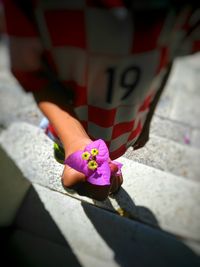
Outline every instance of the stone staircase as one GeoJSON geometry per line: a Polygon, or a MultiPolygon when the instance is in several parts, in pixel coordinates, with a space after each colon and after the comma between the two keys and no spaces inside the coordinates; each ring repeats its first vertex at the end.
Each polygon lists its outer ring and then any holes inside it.
{"type": "Polygon", "coordinates": [[[125,157],[148,166],[150,166],[163,171],[168,172],[181,177],[200,182],[200,171],[199,167],[200,157],[200,149],[178,143],[167,138],[162,137],[154,135],[151,135],[150,139],[146,146],[134,152],[132,149],[127,150],[125,157]]]}
{"type": "Polygon", "coordinates": [[[14,255],[13,262],[18,262],[23,266],[67,266],[104,266],[200,266],[199,256],[200,252],[200,146],[200,125],[199,116],[200,92],[199,86],[200,54],[177,60],[158,106],[152,122],[150,139],[144,148],[136,151],[128,150],[124,156],[118,160],[124,164],[123,170],[124,180],[123,187],[117,195],[102,202],[96,201],[79,195],[72,191],[67,191],[61,186],[60,179],[63,166],[55,161],[52,151],[52,141],[47,138],[38,126],[42,116],[34,102],[31,94],[24,94],[17,82],[8,71],[8,63],[5,46],[1,43],[0,50],[0,142],[1,189],[0,200],[1,209],[0,224],[4,229],[13,229],[8,231],[5,254],[11,251],[14,255]]]}

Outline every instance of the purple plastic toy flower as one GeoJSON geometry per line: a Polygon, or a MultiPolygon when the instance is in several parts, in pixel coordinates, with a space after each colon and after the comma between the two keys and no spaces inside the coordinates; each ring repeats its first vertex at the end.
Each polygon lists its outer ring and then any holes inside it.
{"type": "MultiPolygon", "coordinates": [[[[92,142],[88,145],[86,146],[84,150],[80,150],[75,152],[68,157],[65,161],[64,163],[68,165],[72,168],[82,173],[87,177],[87,181],[92,184],[101,186],[110,184],[111,171],[109,165],[110,160],[109,156],[109,152],[107,147],[104,141],[100,139],[97,140],[92,142]]],[[[115,161],[111,161],[118,167],[117,175],[121,175],[121,170],[122,164],[115,161]]]]}

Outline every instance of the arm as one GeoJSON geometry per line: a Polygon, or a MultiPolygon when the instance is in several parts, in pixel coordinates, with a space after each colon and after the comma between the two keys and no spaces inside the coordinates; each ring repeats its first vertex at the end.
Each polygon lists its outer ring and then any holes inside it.
{"type": "Polygon", "coordinates": [[[76,117],[71,106],[66,105],[67,99],[67,95],[66,97],[65,91],[60,90],[58,91],[54,89],[48,88],[37,92],[37,91],[33,93],[38,105],[40,109],[43,113],[49,120],[53,126],[57,134],[61,140],[63,144],[66,153],[65,157],[74,152],[75,150],[80,149],[78,140],[83,143],[83,147],[88,144],[91,140],[87,134],[85,130],[79,121],[76,117]]]}
{"type": "MultiPolygon", "coordinates": [[[[64,107],[62,104],[62,98],[52,95],[49,94],[49,91],[43,90],[42,92],[34,94],[38,102],[38,106],[39,106],[41,110],[50,121],[56,131],[64,146],[65,152],[65,157],[67,157],[74,152],[83,148],[92,141],[87,134],[80,122],[76,118],[73,114],[73,110],[69,107],[64,107]],[[59,101],[56,104],[56,98],[59,101]]],[[[111,186],[103,186],[99,187],[85,182],[86,178],[84,174],[80,173],[73,169],[67,166],[65,166],[62,177],[62,182],[65,187],[72,188],[76,189],[80,195],[85,195],[94,198],[98,200],[104,200],[108,196],[109,192],[113,192],[117,190],[120,186],[122,182],[122,177],[115,177],[114,174],[111,178],[111,186]]],[[[112,172],[116,172],[117,168],[113,163],[110,166],[112,172]]]]}
{"type": "MultiPolygon", "coordinates": [[[[56,73],[53,72],[53,68],[48,62],[48,58],[44,56],[46,55],[36,28],[34,22],[27,18],[24,13],[20,10],[19,6],[15,5],[15,1],[9,0],[5,2],[9,5],[5,8],[7,29],[10,40],[10,46],[11,68],[13,73],[26,91],[31,91],[34,95],[38,106],[54,127],[64,146],[66,157],[72,153],[85,147],[91,140],[81,124],[74,114],[72,106],[65,104],[70,102],[70,98],[68,90],[61,85],[57,80],[56,73]],[[11,19],[17,16],[20,20],[13,24],[11,19]],[[20,25],[25,25],[26,27],[20,27],[20,25]],[[19,54],[19,49],[21,53],[19,54]]],[[[85,183],[86,177],[81,173],[67,166],[65,166],[62,178],[63,184],[64,186],[69,187],[78,186],[78,193],[102,200],[106,198],[112,186],[104,186],[98,187],[85,183]]],[[[115,166],[111,166],[111,169],[115,170],[115,166]]]]}

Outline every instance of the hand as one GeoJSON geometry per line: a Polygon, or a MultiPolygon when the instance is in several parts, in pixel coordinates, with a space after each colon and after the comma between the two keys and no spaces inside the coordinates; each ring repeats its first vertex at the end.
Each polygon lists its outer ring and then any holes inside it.
{"type": "Polygon", "coordinates": [[[73,169],[66,165],[63,173],[62,180],[63,186],[68,188],[73,189],[78,192],[79,195],[85,196],[101,201],[105,200],[108,196],[108,195],[116,193],[120,188],[122,183],[123,183],[123,179],[122,175],[117,175],[116,172],[118,171],[118,167],[114,163],[110,163],[110,167],[111,171],[112,174],[110,179],[111,183],[110,185],[102,186],[93,185],[93,184],[87,182],[86,179],[85,175],[73,169]]]}

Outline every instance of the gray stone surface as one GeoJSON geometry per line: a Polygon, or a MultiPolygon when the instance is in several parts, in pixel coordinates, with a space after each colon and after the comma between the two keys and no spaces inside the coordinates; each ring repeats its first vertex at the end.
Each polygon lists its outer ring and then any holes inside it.
{"type": "Polygon", "coordinates": [[[9,62],[8,53],[7,44],[6,46],[7,41],[5,37],[4,36],[0,42],[0,74],[2,70],[8,70],[9,68],[9,64],[10,66],[9,62]]]}
{"type": "Polygon", "coordinates": [[[33,182],[47,187],[59,192],[67,194],[100,207],[113,211],[133,219],[139,220],[146,223],[165,230],[180,236],[196,240],[200,240],[200,212],[199,208],[200,202],[200,186],[198,183],[184,179],[173,175],[132,161],[125,158],[118,159],[124,164],[123,172],[124,178],[123,188],[115,197],[110,198],[103,202],[94,201],[86,197],[82,197],[74,193],[66,192],[61,185],[60,178],[63,169],[62,165],[57,163],[53,157],[52,143],[39,128],[25,123],[15,123],[1,134],[0,139],[0,143],[9,155],[15,162],[26,178],[33,182]]]}
{"type": "Polygon", "coordinates": [[[197,255],[199,255],[200,258],[200,242],[196,242],[192,240],[183,240],[183,243],[187,246],[191,248],[197,255]]]}
{"type": "Polygon", "coordinates": [[[134,261],[134,266],[184,266],[191,264],[198,267],[198,260],[192,252],[186,247],[168,234],[163,232],[141,224],[118,216],[112,213],[107,212],[92,206],[86,203],[77,201],[72,198],[66,198],[61,194],[49,190],[35,184],[34,187],[50,216],[58,226],[63,235],[82,266],[114,266],[132,266],[134,261]],[[93,256],[93,262],[88,260],[93,256]]]}
{"type": "Polygon", "coordinates": [[[196,148],[200,148],[200,131],[198,130],[194,130],[192,133],[192,140],[191,141],[192,145],[196,147],[196,148]]]}
{"type": "Polygon", "coordinates": [[[0,42],[0,125],[6,127],[15,121],[25,121],[31,123],[35,125],[39,125],[42,115],[37,106],[35,102],[31,93],[25,93],[21,87],[18,82],[10,72],[9,67],[9,61],[7,53],[8,53],[6,45],[6,39],[4,39],[4,42],[0,42]]]}
{"type": "Polygon", "coordinates": [[[16,166],[12,160],[8,157],[4,150],[3,150],[0,145],[0,227],[7,227],[11,225],[23,200],[30,186],[30,183],[23,176],[21,172],[16,166]]]}
{"type": "Polygon", "coordinates": [[[173,91],[169,89],[171,89],[171,85],[170,80],[171,76],[170,75],[169,79],[166,84],[163,92],[156,107],[155,112],[156,115],[166,118],[169,118],[170,116],[170,114],[174,104],[174,100],[176,93],[176,89],[173,91]]]}
{"type": "Polygon", "coordinates": [[[35,235],[30,232],[26,232],[19,229],[15,229],[9,237],[6,248],[4,246],[4,253],[1,258],[5,257],[4,262],[6,262],[7,266],[21,266],[42,267],[44,266],[51,267],[57,266],[62,267],[67,266],[78,267],[82,267],[78,261],[73,253],[69,247],[54,243],[47,239],[44,239],[35,235]],[[4,255],[7,254],[7,257],[4,255]]]}
{"type": "Polygon", "coordinates": [[[177,86],[178,89],[179,87],[181,91],[186,91],[189,93],[195,93],[199,94],[199,90],[200,76],[199,77],[200,69],[200,53],[196,53],[196,54],[188,56],[178,58],[175,62],[173,67],[173,71],[170,78],[170,82],[171,86],[170,88],[173,92],[173,86],[177,86]]]}
{"type": "Polygon", "coordinates": [[[63,166],[56,161],[53,156],[53,142],[44,134],[42,130],[38,128],[26,123],[13,123],[7,130],[3,131],[0,137],[0,143],[4,149],[8,152],[11,158],[15,161],[17,165],[22,171],[25,177],[32,182],[36,182],[45,186],[51,186],[57,189],[61,188],[60,181],[60,177],[62,172],[63,166]]]}
{"type": "Polygon", "coordinates": [[[182,177],[197,181],[200,181],[200,164],[199,166],[200,158],[200,150],[189,146],[186,146],[165,138],[151,135],[150,139],[146,145],[142,148],[138,150],[133,151],[132,148],[128,149],[124,156],[130,159],[138,162],[164,171],[169,172],[182,177]]]}
{"type": "Polygon", "coordinates": [[[8,84],[5,82],[1,82],[0,85],[0,124],[6,127],[15,121],[25,121],[31,123],[35,125],[39,125],[40,120],[41,122],[42,115],[37,106],[33,98],[32,94],[28,94],[23,93],[21,88],[16,84],[8,84]]]}
{"type": "MultiPolygon", "coordinates": [[[[189,126],[200,128],[200,94],[184,91],[179,90],[177,93],[174,103],[174,106],[169,117],[173,120],[174,120],[191,125],[189,126]]],[[[200,72],[199,75],[200,77],[200,72]]]]}
{"type": "MultiPolygon", "coordinates": [[[[188,146],[189,145],[196,147],[196,143],[192,140],[194,139],[193,134],[193,129],[189,126],[172,120],[162,117],[155,115],[152,120],[150,130],[150,135],[163,137],[177,142],[188,146]]],[[[200,134],[200,130],[196,130],[198,134],[200,134]]]]}
{"type": "Polygon", "coordinates": [[[199,240],[198,234],[200,231],[199,227],[200,227],[199,219],[200,213],[199,207],[200,195],[200,188],[198,183],[189,181],[162,171],[142,165],[132,161],[128,161],[124,158],[121,158],[121,162],[124,163],[125,169],[124,168],[125,179],[123,187],[127,194],[125,192],[121,191],[116,199],[121,207],[131,211],[131,203],[132,205],[132,211],[135,204],[136,208],[134,215],[140,217],[145,221],[151,224],[155,219],[154,226],[157,220],[157,225],[164,229],[180,236],[193,238],[195,240],[199,240]],[[127,199],[132,198],[132,203],[127,199]],[[194,233],[194,232],[196,232],[196,238],[194,233]]]}
{"type": "Polygon", "coordinates": [[[15,85],[13,86],[18,86],[18,84],[14,77],[9,71],[5,69],[1,69],[1,66],[0,69],[0,77],[1,85],[5,85],[3,84],[12,86],[15,85]]]}
{"type": "Polygon", "coordinates": [[[154,116],[151,123],[150,131],[150,135],[163,137],[170,140],[177,142],[186,146],[191,146],[199,150],[200,146],[200,130],[199,128],[191,127],[190,125],[175,121],[167,118],[161,117],[157,115],[154,115],[154,116]]]}
{"type": "Polygon", "coordinates": [[[19,211],[8,240],[4,245],[3,250],[2,260],[6,260],[7,264],[18,266],[65,266],[67,265],[75,267],[83,266],[91,267],[95,266],[99,267],[108,266],[123,266],[128,267],[132,265],[134,256],[134,266],[141,266],[145,267],[150,265],[179,267],[186,266],[190,263],[194,267],[198,266],[199,258],[194,254],[190,248],[172,236],[161,231],[121,217],[77,200],[35,184],[28,193],[19,211]]]}
{"type": "Polygon", "coordinates": [[[200,74],[200,52],[194,56],[190,56],[182,58],[177,59],[174,64],[172,71],[160,101],[157,107],[156,112],[157,115],[183,123],[187,124],[193,127],[200,127],[199,113],[200,93],[199,86],[200,74]]]}

